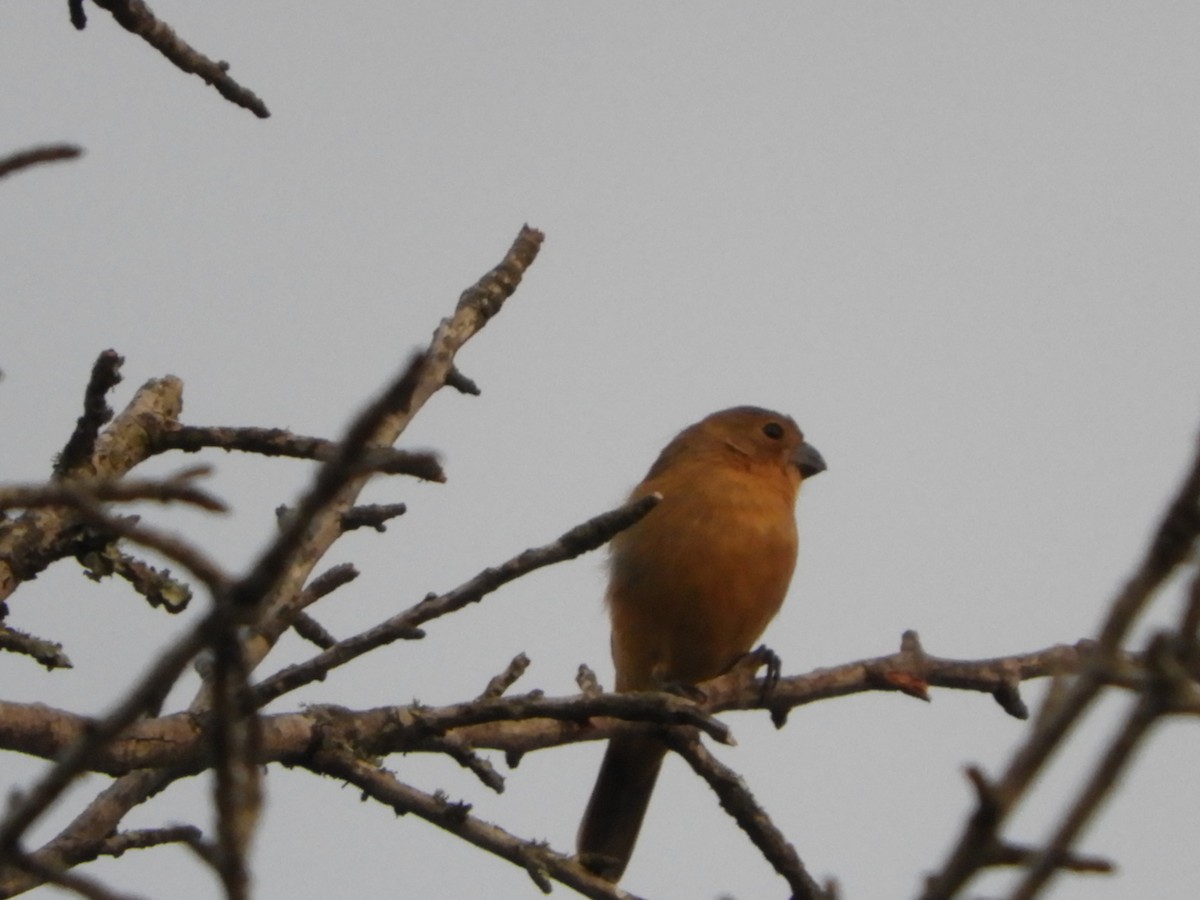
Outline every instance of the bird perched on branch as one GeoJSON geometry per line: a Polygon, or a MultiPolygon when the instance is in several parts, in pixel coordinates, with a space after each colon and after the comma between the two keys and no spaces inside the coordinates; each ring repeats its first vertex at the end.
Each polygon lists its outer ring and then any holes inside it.
{"type": "MultiPolygon", "coordinates": [[[[788,588],[796,560],[797,538],[794,509],[801,482],[823,471],[826,463],[790,417],[763,408],[742,406],[715,413],[680,432],[661,453],[631,498],[657,493],[664,498],[645,518],[612,540],[610,577],[606,599],[612,622],[612,649],[618,691],[654,690],[697,683],[721,675],[748,652],[779,609],[788,588]]],[[[621,735],[611,740],[577,837],[578,856],[583,865],[610,881],[618,880],[628,864],[666,749],[660,740],[648,733],[621,735]]]]}

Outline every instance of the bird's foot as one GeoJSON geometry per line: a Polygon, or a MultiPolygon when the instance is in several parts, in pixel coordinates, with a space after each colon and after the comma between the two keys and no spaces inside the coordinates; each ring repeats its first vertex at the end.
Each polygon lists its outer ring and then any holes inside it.
{"type": "Polygon", "coordinates": [[[760,699],[765,705],[779,683],[782,669],[782,661],[778,654],[766,645],[761,645],[757,648],[744,655],[737,665],[747,665],[752,673],[757,673],[758,669],[765,667],[760,699]]]}

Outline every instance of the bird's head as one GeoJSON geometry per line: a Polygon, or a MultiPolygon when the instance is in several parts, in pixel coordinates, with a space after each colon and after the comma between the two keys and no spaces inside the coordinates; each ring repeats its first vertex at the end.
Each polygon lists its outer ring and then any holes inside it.
{"type": "Polygon", "coordinates": [[[651,478],[684,459],[716,456],[751,466],[765,465],[785,470],[794,470],[803,479],[813,477],[826,469],[826,463],[815,447],[805,441],[803,433],[792,418],[781,413],[754,406],[740,406],[713,413],[680,433],[662,453],[649,474],[651,478]]]}

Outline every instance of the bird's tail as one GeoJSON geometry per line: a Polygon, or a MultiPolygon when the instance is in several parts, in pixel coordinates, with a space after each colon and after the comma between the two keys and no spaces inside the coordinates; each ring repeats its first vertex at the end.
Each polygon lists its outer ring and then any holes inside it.
{"type": "Polygon", "coordinates": [[[580,862],[591,871],[612,882],[619,880],[629,862],[666,750],[663,742],[647,735],[631,734],[613,738],[610,742],[577,836],[577,851],[580,862]]]}

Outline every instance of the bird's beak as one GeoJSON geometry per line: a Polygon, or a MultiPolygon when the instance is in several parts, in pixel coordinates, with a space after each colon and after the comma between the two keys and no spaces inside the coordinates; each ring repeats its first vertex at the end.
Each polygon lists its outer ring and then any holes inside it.
{"type": "Polygon", "coordinates": [[[799,470],[805,479],[816,475],[826,470],[827,466],[819,451],[806,441],[797,448],[792,458],[792,462],[799,470]]]}

